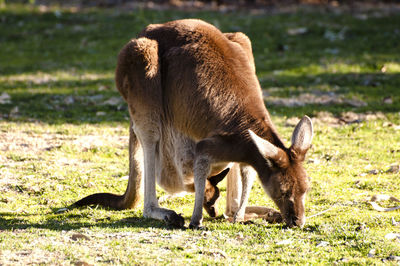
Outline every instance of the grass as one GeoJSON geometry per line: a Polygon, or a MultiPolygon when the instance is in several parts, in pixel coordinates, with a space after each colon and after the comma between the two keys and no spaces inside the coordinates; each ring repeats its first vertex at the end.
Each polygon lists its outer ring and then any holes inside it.
{"type": "MultiPolygon", "coordinates": [[[[91,9],[77,11],[55,7],[43,10],[26,5],[8,5],[0,11],[0,44],[0,94],[7,93],[11,98],[0,105],[0,264],[77,264],[85,262],[91,264],[296,264],[379,264],[383,262],[396,263],[395,256],[400,256],[399,240],[384,238],[389,233],[399,233],[400,229],[392,224],[391,220],[400,221],[399,211],[381,213],[372,209],[368,202],[373,194],[389,194],[399,198],[399,174],[387,172],[391,164],[400,164],[400,91],[399,29],[400,16],[379,11],[357,14],[301,9],[297,12],[269,14],[190,12],[143,10],[130,11],[91,9]],[[293,129],[288,123],[288,118],[307,114],[315,118],[315,137],[305,166],[312,179],[312,187],[306,203],[308,216],[329,209],[326,213],[308,220],[304,229],[285,229],[281,224],[268,224],[261,220],[248,224],[232,224],[222,219],[212,220],[205,214],[206,231],[168,229],[162,222],[142,218],[142,209],[115,211],[98,208],[86,208],[60,213],[53,212],[88,194],[101,191],[124,192],[128,167],[127,109],[123,102],[118,102],[113,77],[117,54],[120,48],[146,25],[185,17],[197,17],[209,21],[224,31],[243,31],[252,39],[258,76],[266,94],[266,102],[281,135],[288,140],[293,129]],[[329,104],[311,103],[298,106],[271,105],[268,100],[293,98],[304,94],[325,95],[361,102],[358,106],[347,102],[329,104]],[[327,123],[322,116],[342,117],[344,112],[383,114],[373,116],[359,123],[327,123]],[[288,29],[307,28],[305,33],[290,36],[288,29]]],[[[161,205],[183,214],[188,225],[195,197],[188,195],[181,198],[167,200],[161,205]]],[[[274,206],[256,182],[250,198],[251,205],[274,206]]],[[[221,183],[222,195],[218,210],[223,213],[225,201],[225,183],[221,183]]]]}

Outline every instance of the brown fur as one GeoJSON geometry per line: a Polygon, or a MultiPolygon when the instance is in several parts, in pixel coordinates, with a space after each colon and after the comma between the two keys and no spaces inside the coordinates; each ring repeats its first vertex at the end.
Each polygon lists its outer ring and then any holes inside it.
{"type": "MultiPolygon", "coordinates": [[[[150,25],[143,30],[136,39],[131,40],[120,52],[116,72],[116,82],[118,90],[128,104],[133,130],[131,138],[138,138],[144,153],[145,205],[144,216],[164,220],[180,227],[184,222],[175,212],[160,208],[155,197],[155,185],[154,180],[166,190],[172,193],[182,190],[196,190],[196,201],[190,226],[194,228],[200,226],[202,218],[201,205],[212,215],[213,211],[209,204],[214,203],[219,194],[215,183],[211,182],[213,177],[226,168],[229,162],[235,162],[244,167],[250,165],[256,170],[264,188],[281,210],[283,217],[288,225],[304,225],[304,195],[308,188],[307,177],[301,164],[310,145],[312,136],[312,126],[307,118],[303,119],[294,132],[292,139],[293,145],[289,148],[285,147],[275,128],[265,107],[260,86],[255,73],[254,61],[249,40],[243,33],[222,33],[216,28],[202,21],[193,19],[173,21],[164,24],[150,25]],[[249,134],[250,129],[264,140],[264,144],[253,139],[249,134]],[[269,149],[261,148],[265,144],[269,149]],[[267,153],[261,154],[264,149],[267,153]]],[[[138,156],[132,155],[131,160],[129,185],[123,197],[114,201],[124,207],[133,207],[137,201],[137,188],[140,183],[142,167],[138,156]]],[[[242,172],[242,179],[246,181],[246,171],[242,172]]]]}

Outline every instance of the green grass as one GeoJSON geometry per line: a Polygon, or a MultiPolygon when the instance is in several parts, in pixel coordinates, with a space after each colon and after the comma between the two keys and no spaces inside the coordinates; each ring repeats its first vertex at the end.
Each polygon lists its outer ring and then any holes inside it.
{"type": "MultiPolygon", "coordinates": [[[[400,15],[370,12],[365,20],[343,12],[338,14],[313,10],[300,10],[296,13],[249,15],[245,12],[221,14],[212,12],[189,12],[142,10],[130,11],[87,9],[78,12],[54,7],[44,12],[27,5],[8,5],[0,11],[0,95],[7,92],[12,102],[0,104],[0,264],[71,264],[82,262],[93,264],[284,264],[379,264],[383,262],[396,263],[387,259],[391,256],[400,256],[400,241],[385,239],[386,233],[400,233],[399,227],[393,226],[390,219],[400,220],[399,211],[381,213],[372,209],[368,202],[373,194],[389,194],[399,198],[400,174],[386,172],[390,165],[400,163],[400,97],[400,31],[400,15]],[[258,219],[251,224],[232,224],[222,219],[211,220],[205,213],[206,231],[179,230],[166,227],[163,222],[142,218],[142,205],[135,210],[115,211],[98,208],[84,208],[62,213],[53,212],[90,193],[105,191],[123,193],[128,169],[128,113],[124,103],[104,104],[110,98],[119,96],[115,89],[113,74],[119,49],[148,24],[189,17],[203,18],[224,31],[244,31],[252,40],[258,76],[267,95],[266,102],[281,135],[288,140],[294,127],[287,125],[287,118],[306,114],[316,118],[327,112],[338,117],[344,112],[367,113],[381,112],[384,116],[354,124],[334,125],[316,119],[315,136],[305,167],[312,178],[312,188],[307,199],[307,217],[329,208],[328,212],[308,220],[304,229],[285,229],[281,224],[268,224],[258,219]],[[306,94],[328,94],[365,103],[357,107],[347,103],[321,104],[315,103],[292,107],[268,104],[271,98],[283,99],[306,94]],[[290,35],[287,30],[301,27],[308,29],[304,34],[290,35]],[[85,234],[89,239],[73,240],[73,234],[85,234]],[[379,170],[376,175],[368,172],[374,169],[379,170]],[[393,103],[384,102],[389,97],[393,103]]],[[[161,205],[183,214],[188,225],[194,202],[194,195],[188,195],[182,198],[167,200],[161,205]]],[[[251,205],[274,206],[256,182],[250,197],[251,205]]],[[[226,193],[225,181],[221,184],[222,194],[218,210],[223,213],[226,193]]],[[[160,189],[158,195],[166,195],[160,189]]]]}

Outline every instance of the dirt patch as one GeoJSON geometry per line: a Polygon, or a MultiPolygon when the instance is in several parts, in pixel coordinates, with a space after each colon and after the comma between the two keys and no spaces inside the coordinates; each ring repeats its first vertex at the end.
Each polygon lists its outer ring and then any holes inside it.
{"type": "Polygon", "coordinates": [[[359,99],[353,99],[355,98],[350,99],[345,97],[344,95],[340,95],[333,92],[321,92],[318,91],[310,93],[303,93],[293,97],[285,98],[270,96],[264,91],[264,98],[267,104],[278,106],[292,107],[296,107],[314,104],[319,105],[338,105],[342,104],[347,105],[354,107],[360,107],[367,106],[367,103],[359,99]]]}
{"type": "Polygon", "coordinates": [[[30,154],[31,153],[33,154],[39,151],[48,150],[56,146],[60,146],[64,143],[69,140],[70,142],[70,137],[62,135],[54,134],[49,134],[45,133],[41,134],[30,133],[18,132],[0,132],[0,150],[4,152],[9,151],[14,151],[26,153],[30,154]]]}
{"type": "MultiPolygon", "coordinates": [[[[71,149],[78,152],[86,152],[90,150],[99,149],[103,147],[114,147],[120,149],[128,149],[128,136],[112,135],[66,135],[54,133],[44,133],[22,132],[12,130],[5,132],[0,130],[0,165],[1,169],[0,180],[0,192],[9,191],[10,188],[15,189],[21,185],[21,180],[16,169],[30,167],[29,165],[41,165],[43,158],[47,158],[48,162],[47,167],[50,172],[54,172],[52,168],[62,168],[66,166],[79,165],[82,169],[82,173],[91,172],[91,164],[75,158],[66,157],[57,155],[48,157],[45,153],[55,151],[56,153],[58,149],[71,149]]],[[[30,178],[34,179],[35,175],[30,176],[24,176],[24,178],[30,178]]],[[[29,189],[36,191],[35,187],[29,189]]]]}
{"type": "MultiPolygon", "coordinates": [[[[359,123],[366,121],[381,119],[386,120],[386,116],[381,112],[356,113],[352,112],[346,112],[339,114],[341,115],[335,116],[329,112],[318,112],[316,116],[312,118],[313,124],[319,124],[328,125],[333,127],[337,127],[350,124],[359,123]]],[[[300,119],[296,117],[292,117],[287,119],[285,123],[286,126],[296,126],[300,119]]]]}
{"type": "Polygon", "coordinates": [[[2,265],[31,265],[48,264],[55,261],[54,258],[57,258],[57,260],[62,261],[66,258],[61,252],[56,252],[52,251],[52,252],[46,250],[35,248],[27,250],[21,251],[3,250],[1,256],[0,255],[2,265]]]}
{"type": "Polygon", "coordinates": [[[123,147],[128,145],[128,136],[102,135],[85,135],[81,136],[73,135],[65,135],[49,133],[41,133],[9,132],[0,132],[0,151],[6,152],[7,151],[13,151],[28,154],[36,154],[42,151],[48,151],[62,146],[63,145],[73,145],[78,147],[83,151],[89,149],[108,145],[111,146],[123,147]]]}
{"type": "Polygon", "coordinates": [[[89,149],[105,146],[111,146],[119,148],[127,147],[128,143],[128,136],[123,136],[101,135],[88,135],[86,136],[82,136],[74,137],[72,144],[82,149],[82,151],[89,149]]]}

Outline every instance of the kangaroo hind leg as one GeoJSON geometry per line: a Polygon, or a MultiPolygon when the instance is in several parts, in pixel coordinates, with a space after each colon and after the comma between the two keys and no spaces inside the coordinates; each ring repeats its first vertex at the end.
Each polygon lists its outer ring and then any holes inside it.
{"type": "Polygon", "coordinates": [[[116,76],[116,81],[118,89],[128,104],[130,116],[133,123],[133,129],[139,140],[143,149],[144,169],[144,209],[143,213],[145,217],[166,221],[170,225],[181,227],[185,224],[182,216],[176,214],[174,211],[159,207],[158,201],[156,195],[156,176],[161,173],[159,162],[160,153],[159,146],[162,127],[161,119],[163,116],[161,78],[160,71],[160,63],[158,57],[158,45],[157,41],[143,37],[131,40],[121,51],[119,55],[116,76]]]}

